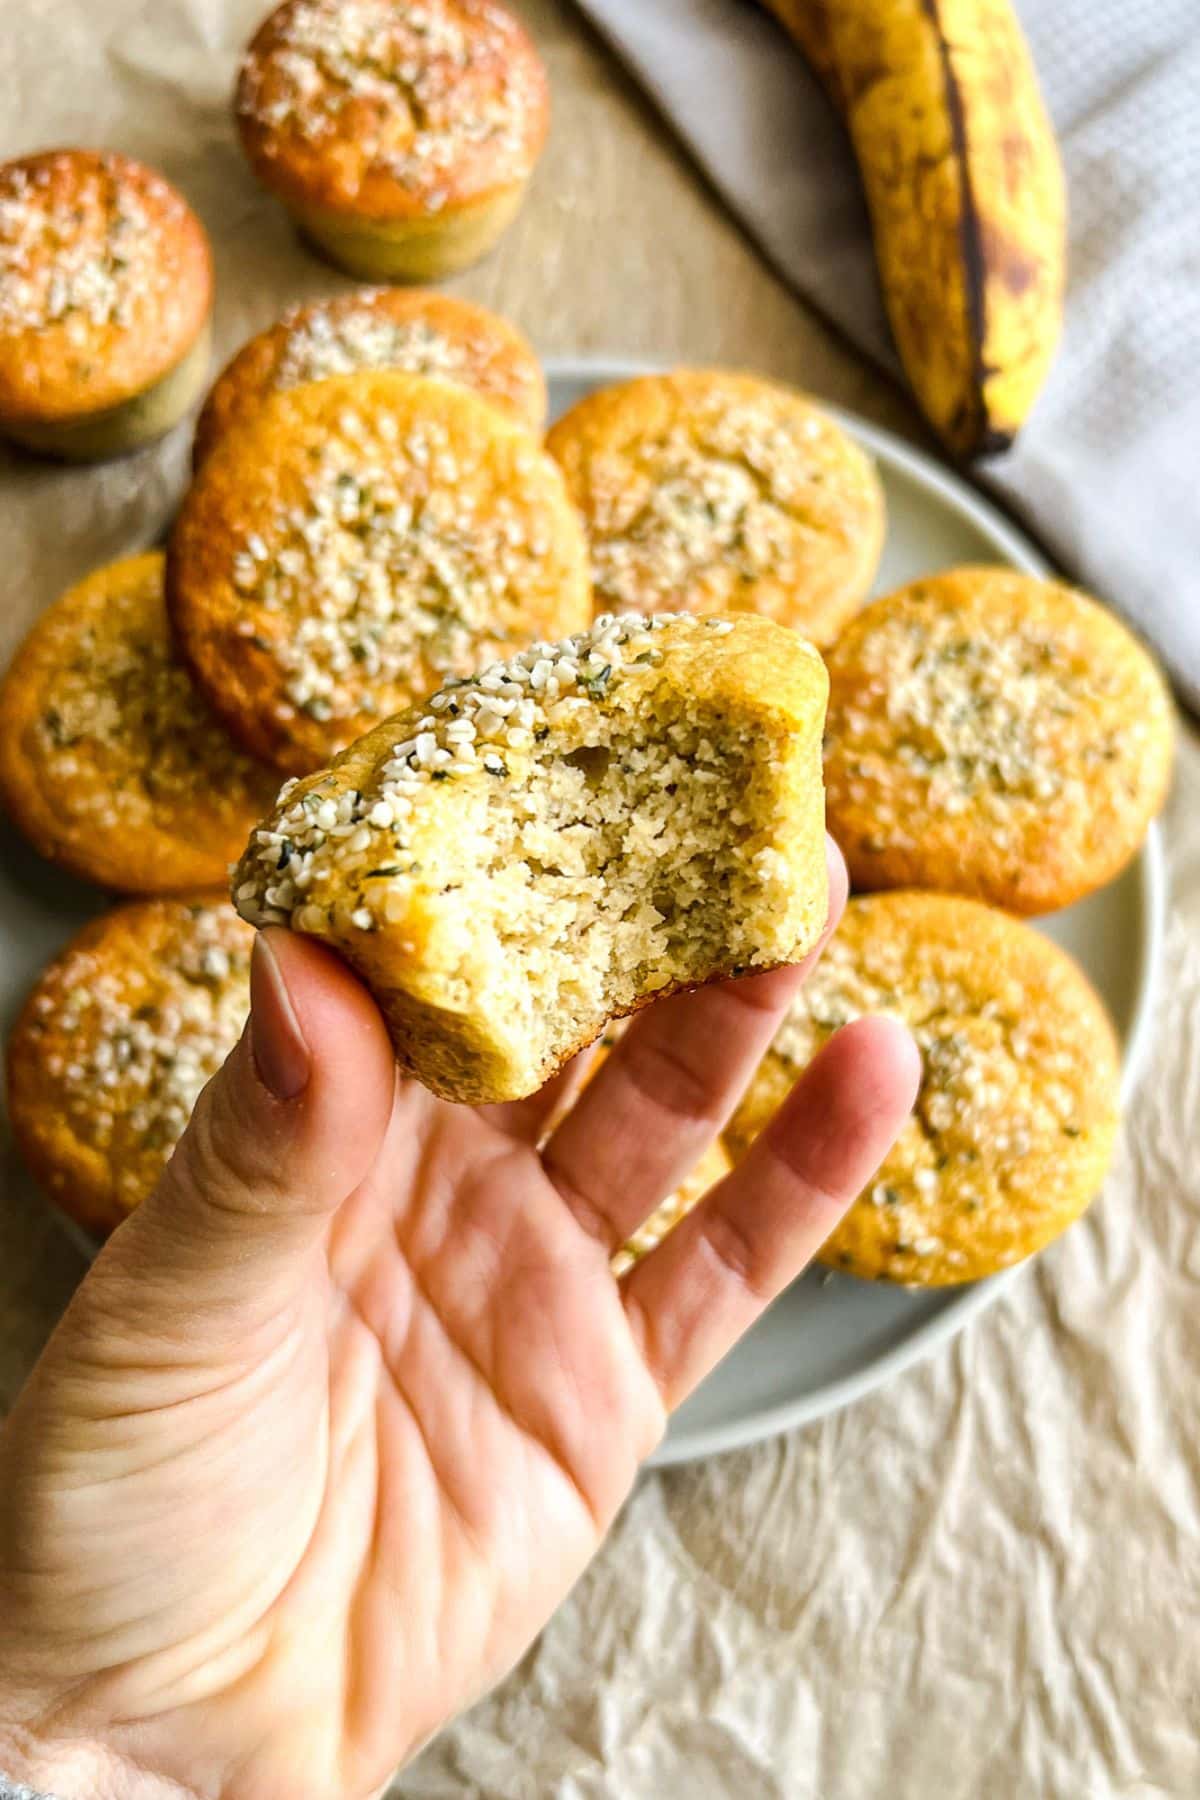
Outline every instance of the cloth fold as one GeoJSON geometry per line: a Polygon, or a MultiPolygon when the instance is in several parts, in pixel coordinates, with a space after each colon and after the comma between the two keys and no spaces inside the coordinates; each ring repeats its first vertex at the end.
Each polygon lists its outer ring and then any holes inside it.
{"type": "MultiPolygon", "coordinates": [[[[1070,204],[1069,278],[1064,337],[1046,388],[1012,452],[974,467],[973,477],[1023,519],[1069,575],[1115,605],[1157,648],[1187,705],[1200,712],[1200,212],[1200,32],[1195,0],[1025,0],[1022,16],[1065,162],[1070,204]]],[[[636,74],[723,197],[779,271],[867,354],[898,372],[875,273],[867,216],[848,140],[801,55],[772,18],[745,0],[580,0],[582,10],[636,74]]]]}

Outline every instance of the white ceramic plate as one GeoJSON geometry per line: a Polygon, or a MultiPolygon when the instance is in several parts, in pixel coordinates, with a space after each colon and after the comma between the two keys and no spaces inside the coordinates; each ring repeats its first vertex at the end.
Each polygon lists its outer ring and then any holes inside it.
{"type": "MultiPolygon", "coordinates": [[[[676,1415],[655,1462],[676,1463],[733,1448],[822,1416],[859,1397],[941,1345],[998,1296],[1019,1269],[970,1287],[918,1293],[814,1271],[794,1285],[676,1415]]],[[[924,573],[962,562],[1003,562],[1041,574],[1045,567],[1029,543],[995,510],[957,479],[889,434],[829,408],[877,459],[886,492],[889,526],[876,589],[882,592],[924,573]]],[[[1160,840],[1155,829],[1137,861],[1110,887],[1042,924],[1042,928],[1074,953],[1108,1003],[1123,1041],[1125,1092],[1131,1089],[1143,1049],[1165,905],[1165,884],[1160,840]]],[[[7,829],[0,826],[0,1021],[6,1029],[41,966],[104,901],[96,892],[52,870],[7,829]]],[[[578,359],[548,366],[552,411],[557,415],[595,387],[644,371],[628,362],[578,359]]]]}

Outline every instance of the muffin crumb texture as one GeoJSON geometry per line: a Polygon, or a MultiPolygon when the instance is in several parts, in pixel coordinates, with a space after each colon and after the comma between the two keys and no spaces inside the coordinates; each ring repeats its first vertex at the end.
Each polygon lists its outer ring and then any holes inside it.
{"type": "Polygon", "coordinates": [[[541,643],[467,681],[448,684],[407,720],[392,721],[341,757],[331,773],[283,790],[276,816],[257,832],[235,876],[235,902],[251,923],[280,923],[330,939],[370,978],[410,988],[436,1015],[446,1043],[414,1046],[412,1015],[393,1024],[399,1051],[431,1086],[465,1098],[528,1093],[612,1019],[659,993],[734,969],[777,964],[811,942],[823,921],[825,898],[818,759],[824,678],[817,655],[793,635],[755,621],[771,637],[753,645],[759,676],[777,655],[782,699],[764,708],[708,675],[715,647],[742,629],[734,620],[601,618],[591,631],[556,645],[541,643]],[[479,1028],[492,1039],[501,1074],[466,1040],[479,1028]],[[699,655],[702,676],[691,693],[679,656],[699,655]],[[788,711],[797,681],[804,688],[807,715],[788,711]]]}

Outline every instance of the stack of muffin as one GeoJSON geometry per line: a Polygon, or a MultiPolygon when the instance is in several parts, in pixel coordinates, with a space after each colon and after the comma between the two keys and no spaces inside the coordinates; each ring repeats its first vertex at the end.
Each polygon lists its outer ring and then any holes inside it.
{"type": "MultiPolygon", "coordinates": [[[[8,1046],[11,1121],[27,1160],[60,1206],[101,1236],[152,1188],[202,1086],[235,1041],[247,1014],[249,930],[222,895],[227,872],[284,777],[307,776],[375,724],[494,659],[576,632],[606,613],[763,614],[823,649],[832,679],[825,764],[830,829],[845,851],[857,897],[706,1170],[711,1178],[742,1152],[825,1036],[863,1011],[891,1010],[913,1027],[926,1060],[922,1096],[901,1142],[826,1249],[825,1260],[856,1275],[927,1284],[975,1279],[1038,1249],[1080,1212],[1103,1179],[1116,1129],[1118,1051],[1102,1006],[1070,959],[1013,915],[1052,911],[1107,883],[1135,852],[1166,791],[1171,745],[1170,699],[1148,654],[1097,604],[1060,586],[998,569],[951,570],[866,605],[885,535],[884,496],[870,459],[817,405],[776,383],[714,370],[649,376],[595,393],[558,421],[543,444],[546,386],[532,351],[515,327],[465,302],[426,291],[375,287],[295,309],[240,350],[210,391],[196,425],[192,478],[166,547],[100,569],[48,609],[17,654],[0,693],[0,798],[42,854],[127,900],[82,932],[38,982],[8,1046]]],[[[546,133],[546,85],[528,37],[493,0],[465,11],[443,0],[288,0],[253,39],[238,85],[237,119],[251,163],[326,255],[355,274],[431,279],[479,255],[514,212],[546,133]]],[[[205,382],[212,268],[200,224],[163,179],[117,156],[59,151],[0,170],[0,430],[29,447],[83,460],[147,442],[186,412],[205,382]]],[[[284,847],[275,883],[240,899],[303,928],[284,847]]],[[[704,1189],[698,1181],[666,1204],[625,1256],[643,1252],[704,1189]]]]}

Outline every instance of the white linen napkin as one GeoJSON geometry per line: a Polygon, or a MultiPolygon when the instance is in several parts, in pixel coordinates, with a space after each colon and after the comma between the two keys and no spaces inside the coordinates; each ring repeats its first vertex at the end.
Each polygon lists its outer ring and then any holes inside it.
{"type": "MultiPolygon", "coordinates": [[[[1065,161],[1070,201],[1069,281],[1064,339],[1047,385],[1012,452],[974,467],[971,474],[1023,518],[1070,575],[1117,606],[1159,651],[1187,704],[1200,711],[1200,16],[1196,0],[1027,0],[1021,12],[1065,161]]],[[[577,0],[582,9],[638,76],[730,206],[778,269],[866,353],[893,369],[897,366],[876,281],[866,213],[847,139],[808,68],[776,22],[749,0],[577,0]]]]}

